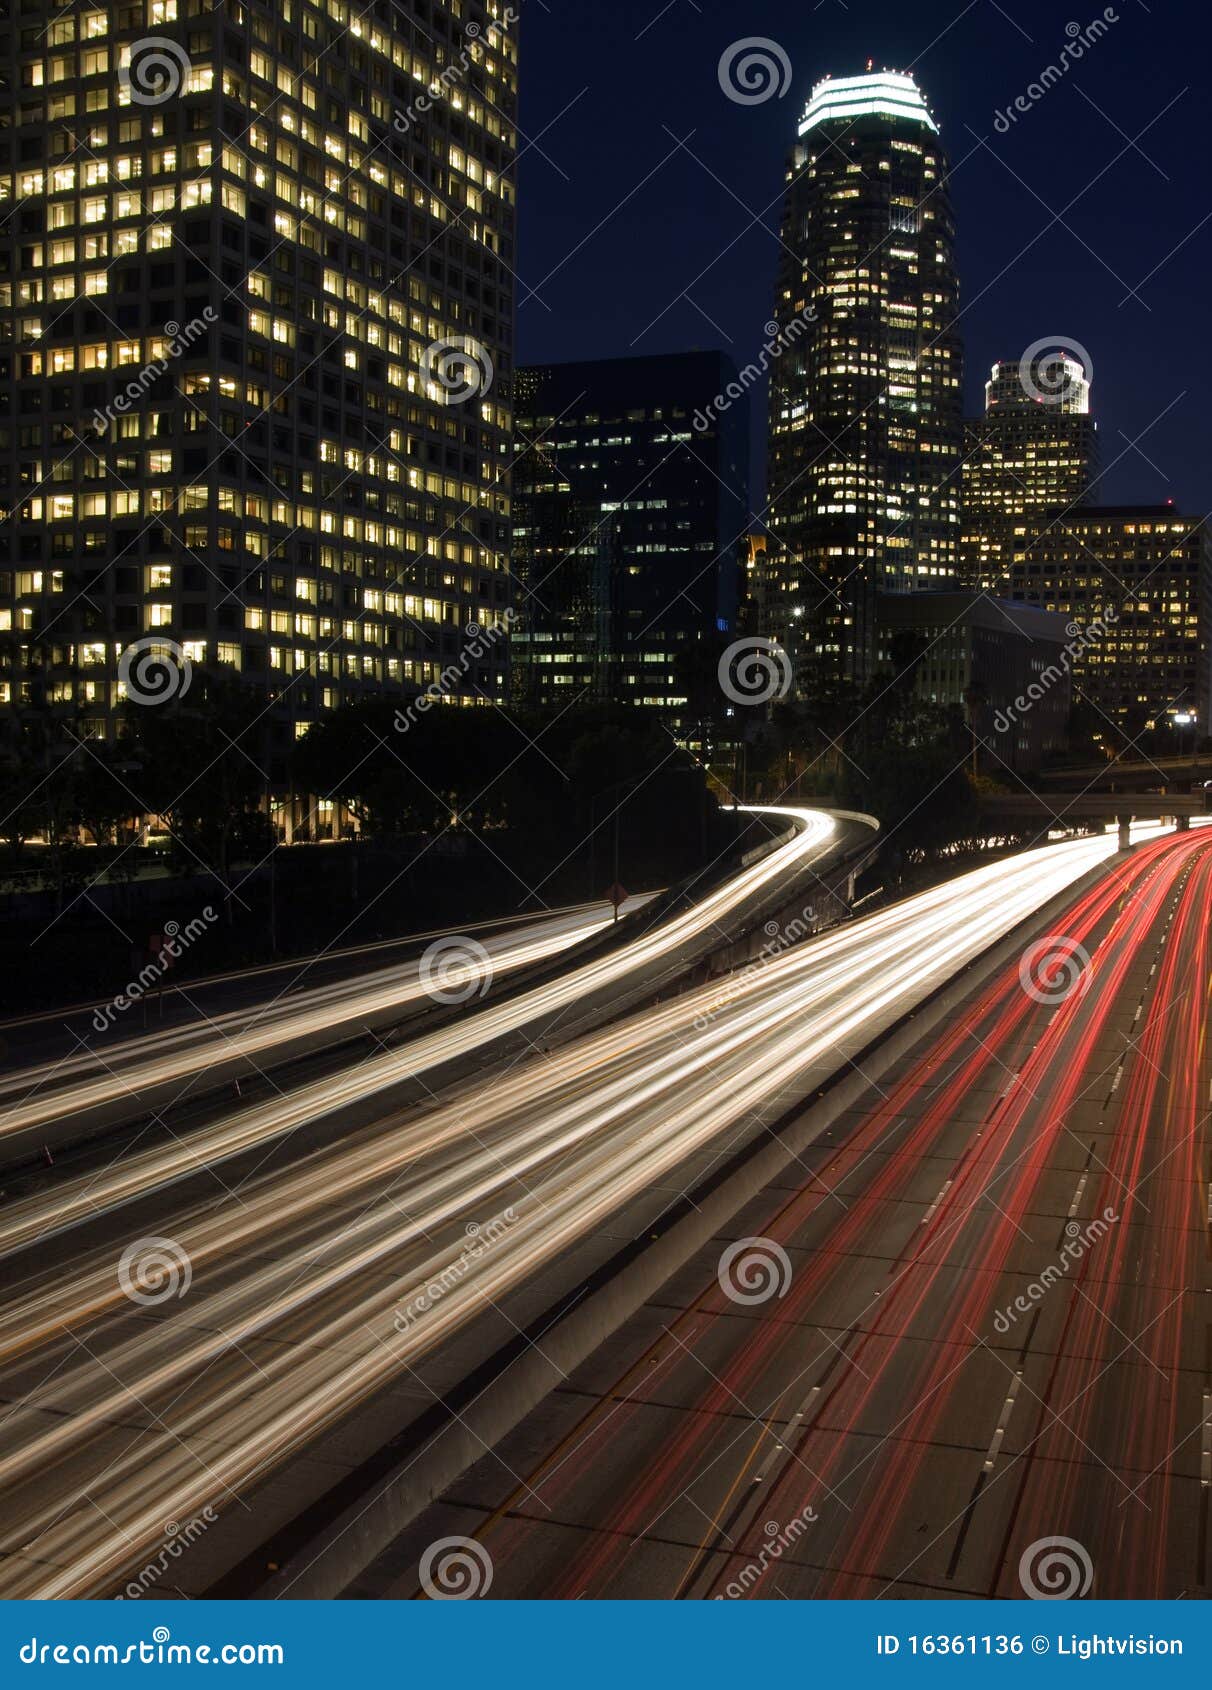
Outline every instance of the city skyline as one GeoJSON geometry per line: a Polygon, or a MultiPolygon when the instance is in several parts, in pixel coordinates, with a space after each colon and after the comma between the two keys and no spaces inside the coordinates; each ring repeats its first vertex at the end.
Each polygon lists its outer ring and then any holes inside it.
{"type": "MultiPolygon", "coordinates": [[[[964,414],[980,415],[987,370],[1046,336],[1077,342],[1087,350],[1096,380],[1107,478],[1099,499],[1212,509],[1212,476],[1193,432],[1202,393],[1212,381],[1212,351],[1199,333],[1199,261],[1212,253],[1212,235],[1199,208],[1197,106],[1180,55],[1154,55],[1155,29],[1169,9],[1126,0],[1113,24],[1034,99],[1024,93],[1072,46],[1063,19],[1039,0],[1009,8],[928,4],[909,16],[889,3],[846,9],[831,0],[810,19],[788,0],[766,0],[745,17],[744,36],[767,37],[783,49],[790,71],[761,103],[741,105],[719,99],[718,63],[741,32],[720,6],[658,8],[627,0],[583,19],[581,52],[571,66],[562,54],[562,9],[531,8],[522,22],[532,74],[522,82],[520,184],[527,208],[520,225],[519,363],[695,349],[725,350],[742,366],[760,353],[768,311],[766,275],[776,263],[780,173],[814,83],[875,68],[912,69],[938,119],[941,139],[951,156],[966,372],[964,414]],[[615,80],[629,86],[628,113],[605,156],[589,140],[612,111],[615,80]],[[678,55],[678,76],[657,83],[640,68],[660,54],[678,55]],[[1021,94],[1027,105],[1000,134],[994,124],[1021,94]],[[624,254],[644,252],[644,285],[624,254]]],[[[1071,14],[1080,32],[1103,17],[1104,7],[1071,14]]],[[[1193,44],[1205,39],[1207,19],[1184,17],[1193,44]]],[[[761,486],[762,432],[755,424],[755,485],[761,486]]]]}
{"type": "Polygon", "coordinates": [[[1044,0],[19,0],[0,24],[0,1635],[24,1667],[271,1668],[279,1684],[415,1674],[436,1624],[446,1678],[475,1661],[491,1626],[415,1600],[495,1602],[551,1677],[561,1628],[616,1683],[630,1660],[614,1637],[590,1656],[595,1604],[643,1599],[668,1679],[669,1603],[708,1654],[706,1687],[748,1678],[789,1618],[817,1673],[874,1659],[887,1687],[1139,1653],[1195,1657],[1169,1690],[1195,1683],[1212,1629],[1212,527],[1192,493],[1207,477],[1209,347],[1201,330],[1212,220],[1199,99],[1183,81],[1201,25],[1171,42],[1148,0],[1059,19],[1044,0]],[[742,1667],[721,1669],[749,1601],[774,1601],[742,1667]]]}

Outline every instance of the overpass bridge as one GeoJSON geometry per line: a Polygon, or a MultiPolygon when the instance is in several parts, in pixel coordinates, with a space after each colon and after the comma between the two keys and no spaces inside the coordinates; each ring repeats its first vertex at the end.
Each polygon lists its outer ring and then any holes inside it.
{"type": "Polygon", "coordinates": [[[1033,777],[1037,786],[1051,790],[1062,788],[1086,790],[1092,787],[1099,789],[1183,789],[1212,780],[1212,754],[1200,754],[1139,760],[1120,760],[1081,767],[1041,771],[1033,777]]]}
{"type": "Polygon", "coordinates": [[[1115,821],[1119,825],[1121,850],[1129,848],[1129,832],[1132,821],[1174,820],[1179,831],[1188,830],[1192,816],[1201,816],[1208,812],[1208,797],[1202,789],[1195,792],[1121,791],[1109,792],[1100,790],[1023,792],[981,798],[981,812],[988,820],[1064,825],[1115,821]]]}

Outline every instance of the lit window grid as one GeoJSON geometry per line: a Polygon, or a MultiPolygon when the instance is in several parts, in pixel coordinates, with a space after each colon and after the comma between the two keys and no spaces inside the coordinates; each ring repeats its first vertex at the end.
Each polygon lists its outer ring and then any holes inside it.
{"type": "MultiPolygon", "coordinates": [[[[371,290],[351,279],[345,279],[344,302],[358,309],[340,312],[326,302],[321,316],[325,327],[408,358],[409,365],[388,365],[388,383],[394,390],[416,394],[421,385],[416,368],[425,335],[436,339],[451,326],[432,310],[425,312],[426,290],[413,280],[407,302],[383,289],[371,290]]],[[[219,176],[189,183],[178,200],[175,190],[153,190],[162,197],[158,205],[145,198],[136,205],[129,189],[111,201],[99,198],[77,204],[80,219],[87,215],[94,226],[86,237],[97,257],[106,257],[111,234],[116,256],[126,256],[138,248],[127,231],[114,229],[116,220],[127,215],[142,221],[148,250],[163,250],[165,233],[172,234],[165,214],[214,202],[214,183],[219,179],[221,194],[227,195],[226,175],[240,175],[260,140],[268,151],[267,119],[248,129],[249,153],[225,145],[219,176]]],[[[54,526],[102,518],[151,515],[183,510],[187,503],[199,504],[196,485],[174,486],[170,483],[153,489],[127,485],[121,493],[71,492],[38,493],[16,505],[17,519],[54,526]]],[[[379,494],[389,516],[405,514],[399,495],[389,491],[393,482],[431,499],[456,502],[461,513],[487,509],[497,519],[508,519],[508,499],[497,464],[490,460],[480,465],[480,479],[474,483],[400,464],[393,452],[402,448],[402,430],[394,430],[381,455],[389,464],[382,479],[388,490],[379,494]]],[[[240,518],[245,547],[254,556],[273,556],[284,540],[274,529],[287,528],[287,537],[306,530],[334,534],[339,526],[334,512],[300,500],[274,499],[267,513],[268,501],[251,496],[245,507],[239,487],[208,488],[216,510],[240,518]],[[250,525],[270,517],[270,527],[259,531],[250,525]]],[[[76,370],[103,369],[149,362],[163,355],[163,337],[107,343],[92,341],[78,349],[60,347],[47,350],[46,365],[36,342],[21,373],[30,377],[71,374],[76,370]]],[[[398,523],[345,515],[339,519],[340,538],[368,547],[382,547],[389,557],[404,546],[417,555],[434,541],[417,530],[407,531],[398,523]]],[[[500,229],[510,229],[512,191],[506,178],[484,169],[471,153],[452,148],[451,167],[467,177],[462,206],[481,209],[485,192],[500,194],[500,229]]],[[[38,181],[28,175],[17,184],[31,198],[40,189],[46,198],[53,227],[68,228],[72,217],[55,209],[69,203],[54,196],[70,193],[80,186],[75,165],[61,165],[38,181]]],[[[350,166],[342,185],[328,177],[325,188],[334,195],[339,187],[350,183],[345,205],[361,206],[363,202],[355,175],[363,166],[372,181],[383,170],[350,143],[325,135],[326,150],[334,157],[349,149],[341,164],[350,166]]],[[[84,186],[95,187],[104,181],[130,179],[141,174],[141,163],[125,152],[112,160],[95,154],[101,135],[91,132],[93,157],[79,170],[84,186]]],[[[484,548],[447,538],[439,541],[443,586],[456,585],[447,564],[483,564],[484,548]]],[[[156,173],[171,173],[174,167],[209,163],[203,152],[182,148],[179,160],[175,149],[167,147],[150,152],[149,161],[156,173]]],[[[386,670],[371,658],[369,672],[364,661],[360,670],[378,681],[393,669],[423,683],[437,673],[439,665],[406,664],[388,657],[386,670]]],[[[222,551],[231,544],[231,531],[217,523],[209,534],[196,520],[184,536],[186,555],[190,555],[190,543],[222,551]]],[[[38,277],[19,273],[10,309],[29,319],[31,307],[46,301],[36,299],[38,277]]],[[[265,410],[269,396],[268,383],[245,383],[245,391],[227,395],[265,410]]],[[[355,561],[355,572],[391,573],[387,560],[362,549],[355,561]]],[[[195,394],[205,393],[208,383],[233,385],[230,376],[183,371],[195,394]]],[[[481,407],[483,422],[497,425],[502,438],[508,429],[508,414],[493,400],[481,407]]],[[[64,80],[63,67],[55,63],[23,79],[26,87],[64,80]]],[[[274,318],[267,337],[288,345],[293,337],[293,323],[274,318]]],[[[289,133],[309,120],[299,120],[288,104],[281,103],[279,127],[289,133]]],[[[293,197],[288,175],[279,170],[275,177],[275,195],[289,204],[293,197]]],[[[205,67],[194,66],[188,92],[198,93],[210,85],[205,67]]],[[[396,171],[385,184],[402,197],[417,195],[396,171]]],[[[108,69],[108,64],[82,60],[69,68],[90,76],[108,69]]],[[[363,482],[373,479],[377,467],[371,454],[365,463],[351,466],[363,482]]],[[[315,231],[300,223],[289,231],[305,249],[315,231]]],[[[361,636],[367,644],[381,643],[382,628],[367,622],[361,636]]],[[[109,15],[101,11],[89,15],[80,27],[104,34],[97,21],[109,15]]],[[[153,466],[157,475],[166,474],[172,453],[159,452],[153,466]]],[[[118,132],[118,145],[134,140],[129,124],[143,119],[129,119],[118,132]]],[[[254,298],[264,292],[264,277],[250,276],[249,292],[254,298]]],[[[336,293],[342,279],[326,272],[324,294],[336,293]]],[[[31,270],[45,269],[46,247],[32,254],[31,270]]],[[[131,416],[120,418],[126,438],[139,438],[131,416]]],[[[425,609],[417,595],[408,595],[406,615],[425,609]]],[[[411,65],[412,76],[425,81],[426,65],[414,58],[411,65]]],[[[306,492],[315,472],[301,471],[298,490],[306,492]]],[[[147,118],[154,137],[162,135],[162,120],[154,116],[147,118]]],[[[93,112],[109,106],[81,90],[93,112]]],[[[173,14],[173,7],[158,8],[154,22],[164,22],[173,14]]],[[[63,458],[51,466],[51,478],[62,482],[63,458]]],[[[348,125],[355,134],[365,121],[351,112],[348,125]]],[[[45,465],[34,461],[32,479],[42,482],[45,465]]],[[[59,246],[52,256],[70,263],[68,248],[59,246]]],[[[495,90],[508,104],[513,90],[511,72],[509,88],[495,90]]],[[[77,275],[81,293],[90,292],[87,275],[77,275]]],[[[302,86],[303,106],[314,105],[314,88],[309,102],[307,85],[302,86]]],[[[21,322],[13,327],[42,330],[43,323],[21,322]]],[[[288,654],[281,665],[285,671],[298,666],[288,654]]],[[[243,210],[243,206],[223,198],[226,209],[243,210]]],[[[341,564],[348,571],[352,553],[342,553],[341,564]]],[[[436,527],[445,513],[438,507],[431,526],[436,527]]],[[[275,217],[278,235],[283,235],[280,212],[275,217]]],[[[504,563],[500,555],[489,558],[495,568],[504,563]]],[[[470,579],[465,573],[460,584],[469,591],[470,579]]],[[[343,16],[339,8],[329,7],[330,16],[343,16]]],[[[19,624],[29,619],[24,613],[12,619],[19,624]]],[[[206,642],[191,642],[205,654],[206,642]]],[[[215,642],[230,653],[230,642],[215,642]]],[[[318,669],[324,665],[323,654],[315,660],[318,669]]],[[[432,390],[422,397],[433,405],[432,390]]],[[[513,43],[508,42],[508,57],[512,59],[513,43]]],[[[165,621],[158,611],[155,626],[165,621]]],[[[224,92],[235,92],[229,80],[224,92]]],[[[249,322],[249,335],[259,326],[249,322]]],[[[84,480],[91,463],[77,479],[84,480]]],[[[200,502],[204,507],[212,503],[209,497],[200,502]]],[[[423,409],[419,404],[409,421],[423,409]]],[[[488,125],[498,126],[495,114],[488,125]]],[[[12,193],[12,180],[3,186],[12,193]]],[[[471,114],[484,117],[483,108],[471,114]]],[[[57,115],[71,115],[64,107],[57,115]]],[[[449,604],[442,606],[449,620],[449,604]]],[[[346,366],[352,361],[347,347],[346,366]]],[[[473,225],[472,236],[481,232],[473,225]]]]}

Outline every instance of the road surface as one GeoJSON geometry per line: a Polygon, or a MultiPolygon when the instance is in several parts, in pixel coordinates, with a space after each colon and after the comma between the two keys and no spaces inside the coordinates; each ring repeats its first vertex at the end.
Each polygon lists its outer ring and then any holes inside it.
{"type": "Polygon", "coordinates": [[[1207,1597],[1212,1438],[1212,1192],[1209,1161],[1208,993],[1212,970],[1212,838],[1195,832],[1145,847],[1076,901],[1048,938],[975,994],[961,1017],[915,1052],[662,1292],[388,1550],[346,1594],[415,1596],[429,1546],[470,1537],[448,1577],[491,1574],[492,1598],[959,1598],[1089,1594],[1101,1598],[1207,1597]]]}
{"type": "MultiPolygon", "coordinates": [[[[53,1190],[5,1214],[11,1285],[0,1305],[0,1397],[8,1403],[0,1465],[0,1593],[10,1596],[108,1594],[162,1542],[166,1522],[254,1509],[259,1483],[462,1331],[489,1302],[495,1308],[573,1250],[634,1198],[718,1147],[732,1128],[790,1084],[810,1088],[985,948],[1116,853],[1113,837],[1049,847],[1004,860],[797,948],[781,950],[775,938],[764,961],[727,982],[705,986],[474,1085],[420,1114],[386,1119],[243,1188],[231,1201],[161,1206],[153,1234],[134,1236],[113,1204],[52,1263],[29,1240],[61,1225],[65,1193],[53,1190]]],[[[829,832],[828,818],[810,818],[785,851],[812,851],[829,832]]],[[[735,881],[668,926],[713,918],[718,899],[738,896],[735,881]]],[[[589,966],[622,969],[618,952],[589,966]]],[[[664,927],[639,944],[671,944],[664,927]]],[[[769,873],[778,851],[745,873],[769,873]]]]}

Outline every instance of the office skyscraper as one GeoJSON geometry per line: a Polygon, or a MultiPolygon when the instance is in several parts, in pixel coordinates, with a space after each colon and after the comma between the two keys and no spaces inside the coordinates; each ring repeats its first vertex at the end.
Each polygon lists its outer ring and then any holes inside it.
{"type": "MultiPolygon", "coordinates": [[[[0,296],[4,416],[0,417],[0,700],[57,706],[97,737],[113,736],[134,649],[148,642],[184,663],[228,664],[279,705],[281,739],[330,708],[373,691],[403,692],[433,680],[476,623],[508,606],[508,524],[516,71],[515,15],[495,0],[384,0],[361,10],[338,0],[210,5],[207,0],[152,0],[148,5],[26,9],[6,27],[10,100],[0,181],[10,242],[0,296]]],[[[501,692],[504,645],[467,672],[467,691],[501,692]]]]}
{"type": "Polygon", "coordinates": [[[770,417],[771,574],[778,584],[766,611],[767,632],[782,639],[798,627],[799,661],[860,681],[870,676],[877,657],[876,593],[939,587],[955,579],[960,528],[961,350],[955,327],[958,293],[945,155],[934,119],[911,76],[881,72],[821,82],[813,90],[789,164],[775,314],[784,336],[797,321],[809,327],[773,364],[770,417]]]}
{"type": "Polygon", "coordinates": [[[566,705],[581,696],[639,704],[676,714],[687,701],[686,665],[698,644],[734,630],[745,562],[748,522],[748,402],[731,361],[721,354],[704,352],[567,364],[518,371],[516,406],[520,449],[514,473],[518,610],[512,641],[514,696],[531,705],[566,705]]]}
{"type": "Polygon", "coordinates": [[[1021,539],[1028,521],[1050,510],[1066,510],[1090,502],[1098,476],[1098,428],[1090,412],[1090,382],[1081,361],[1065,351],[995,364],[985,390],[985,416],[965,424],[961,572],[966,585],[1001,594],[1009,590],[1016,530],[1021,539]]]}

